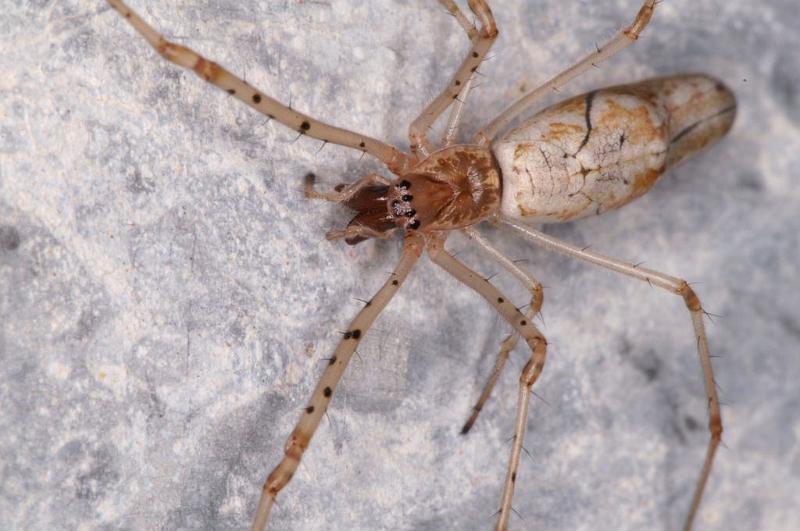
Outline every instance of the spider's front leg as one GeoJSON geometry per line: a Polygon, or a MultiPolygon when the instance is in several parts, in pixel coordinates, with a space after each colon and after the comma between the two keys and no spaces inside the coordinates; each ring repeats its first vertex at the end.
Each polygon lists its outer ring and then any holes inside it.
{"type": "Polygon", "coordinates": [[[265,482],[252,527],[252,531],[261,531],[265,528],[273,504],[277,495],[291,480],[321,420],[331,401],[337,386],[356,348],[375,320],[397,292],[421,254],[424,244],[420,237],[408,236],[405,241],[400,261],[391,276],[371,300],[367,301],[364,307],[352,321],[325,368],[300,419],[285,444],[284,457],[268,476],[265,482]]]}
{"type": "Polygon", "coordinates": [[[411,157],[392,146],[371,137],[322,122],[283,104],[242,80],[218,64],[205,58],[190,48],[174,43],[166,39],[121,0],[107,0],[110,5],[164,58],[193,72],[206,81],[216,86],[261,113],[301,134],[327,142],[341,145],[371,154],[380,160],[394,173],[402,173],[412,162],[411,157]]]}
{"type": "Polygon", "coordinates": [[[433,262],[486,299],[526,342],[530,348],[532,353],[520,376],[514,437],[504,485],[499,514],[495,530],[506,531],[512,508],[512,500],[527,421],[532,386],[542,372],[546,357],[547,340],[530,320],[524,315],[496,288],[487,280],[470,269],[445,250],[443,238],[432,242],[428,246],[429,254],[433,262]]]}
{"type": "Polygon", "coordinates": [[[427,139],[427,132],[440,115],[456,100],[464,87],[473,76],[496,39],[498,33],[494,18],[486,0],[469,0],[468,5],[480,22],[479,30],[468,22],[459,8],[452,0],[440,0],[441,4],[456,18],[465,30],[472,44],[471,48],[449,84],[421,113],[412,123],[409,128],[409,138],[412,152],[426,157],[435,149],[427,139]]]}

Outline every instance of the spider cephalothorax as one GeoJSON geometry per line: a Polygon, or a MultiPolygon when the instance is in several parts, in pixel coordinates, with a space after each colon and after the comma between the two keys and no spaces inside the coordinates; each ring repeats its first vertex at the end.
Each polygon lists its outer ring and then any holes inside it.
{"type": "Polygon", "coordinates": [[[389,184],[368,185],[355,190],[343,204],[358,212],[348,225],[349,232],[345,237],[346,243],[355,244],[375,235],[387,235],[398,228],[407,231],[432,231],[451,230],[470,226],[495,214],[499,208],[501,195],[501,174],[492,152],[484,147],[458,145],[439,150],[412,167],[410,171],[389,184]]]}

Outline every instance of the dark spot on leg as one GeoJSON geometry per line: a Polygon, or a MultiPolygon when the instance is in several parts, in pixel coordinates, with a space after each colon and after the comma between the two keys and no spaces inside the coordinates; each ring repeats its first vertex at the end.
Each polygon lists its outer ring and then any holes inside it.
{"type": "Polygon", "coordinates": [[[460,86],[461,84],[462,83],[458,80],[455,80],[455,83],[453,83],[457,86],[460,86]]]}
{"type": "Polygon", "coordinates": [[[527,325],[527,321],[525,320],[521,320],[520,323],[521,326],[525,326],[527,325]]]}
{"type": "Polygon", "coordinates": [[[392,285],[396,286],[400,283],[396,280],[393,280],[392,283],[392,285]]]}
{"type": "Polygon", "coordinates": [[[472,55],[472,57],[476,58],[479,57],[479,53],[477,52],[473,52],[472,55]]]}
{"type": "Polygon", "coordinates": [[[352,331],[352,338],[355,339],[359,339],[361,336],[361,331],[358,329],[352,331]]]}
{"type": "Polygon", "coordinates": [[[261,96],[258,94],[254,94],[252,97],[252,101],[257,104],[261,102],[261,96]]]}
{"type": "Polygon", "coordinates": [[[308,406],[305,411],[306,411],[307,414],[310,414],[314,412],[314,406],[308,406]]]}
{"type": "Polygon", "coordinates": [[[332,396],[332,390],[330,387],[326,387],[323,392],[324,396],[329,398],[330,397],[332,396]]]}
{"type": "Polygon", "coordinates": [[[329,361],[329,365],[333,365],[337,361],[337,357],[336,356],[332,356],[329,361]]]}
{"type": "Polygon", "coordinates": [[[303,131],[308,131],[310,128],[310,123],[307,121],[303,121],[300,126],[303,131]]]}
{"type": "Polygon", "coordinates": [[[236,93],[235,89],[234,89],[230,88],[232,89],[227,89],[227,93],[231,95],[234,95],[236,93]]]}
{"type": "Polygon", "coordinates": [[[501,297],[498,297],[497,300],[498,303],[503,303],[504,301],[505,300],[501,297]]]}
{"type": "Polygon", "coordinates": [[[352,336],[352,333],[349,331],[348,331],[344,333],[344,338],[345,340],[349,340],[352,336]]]}
{"type": "Polygon", "coordinates": [[[517,476],[516,472],[513,472],[511,477],[511,481],[514,482],[516,481],[516,474],[517,476]]]}
{"type": "Polygon", "coordinates": [[[363,142],[360,142],[359,147],[361,148],[365,148],[365,142],[361,141],[363,142]]]}

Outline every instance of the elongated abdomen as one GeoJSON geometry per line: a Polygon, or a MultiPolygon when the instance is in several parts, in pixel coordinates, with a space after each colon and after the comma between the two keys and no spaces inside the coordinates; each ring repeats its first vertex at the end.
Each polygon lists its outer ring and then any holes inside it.
{"type": "Polygon", "coordinates": [[[736,104],[732,92],[716,79],[703,75],[686,75],[646,80],[639,83],[606,88],[570,99],[542,111],[511,131],[494,144],[493,149],[503,175],[502,215],[542,223],[567,221],[600,213],[620,207],[648,191],[665,170],[718,139],[729,130],[734,120],[736,104]]]}

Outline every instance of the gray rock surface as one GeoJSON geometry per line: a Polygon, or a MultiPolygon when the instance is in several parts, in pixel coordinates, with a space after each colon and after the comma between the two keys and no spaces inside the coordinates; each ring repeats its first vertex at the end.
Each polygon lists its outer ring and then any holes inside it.
{"type": "MultiPolygon", "coordinates": [[[[352,315],[382,282],[399,254],[397,240],[351,246],[325,241],[324,232],[350,219],[342,208],[302,198],[302,176],[311,169],[329,186],[382,168],[358,153],[297,136],[159,58],[103,1],[4,2],[0,19],[0,527],[4,529],[241,529],[248,525],[264,477],[281,456],[283,443],[306,402],[320,369],[352,315]]],[[[666,0],[638,44],[574,83],[560,96],[655,75],[704,70],[728,82],[741,104],[735,128],[721,144],[666,175],[652,192],[621,211],[546,230],[555,236],[690,279],[715,319],[708,327],[727,429],[696,528],[704,530],[794,530],[800,521],[800,319],[799,313],[800,15],[794,0],[763,2],[666,0]]],[[[678,298],[625,278],[556,256],[489,226],[484,232],[546,284],[543,329],[550,341],[549,358],[532,409],[515,500],[514,529],[581,530],[679,530],[707,442],[704,395],[687,312],[678,298]]],[[[457,433],[490,368],[506,327],[484,302],[424,260],[365,339],[295,479],[277,500],[273,530],[488,529],[498,503],[512,428],[516,381],[527,353],[519,346],[490,402],[467,438],[457,433]]],[[[195,47],[276,97],[328,121],[407,147],[406,124],[450,77],[467,46],[462,30],[433,0],[217,2],[133,2],[133,7],[171,38],[195,47]]],[[[634,17],[637,1],[493,1],[501,35],[466,110],[465,133],[483,124],[521,93],[565,67],[634,17]]],[[[526,294],[507,274],[458,236],[450,246],[522,305],[526,294]]]]}

